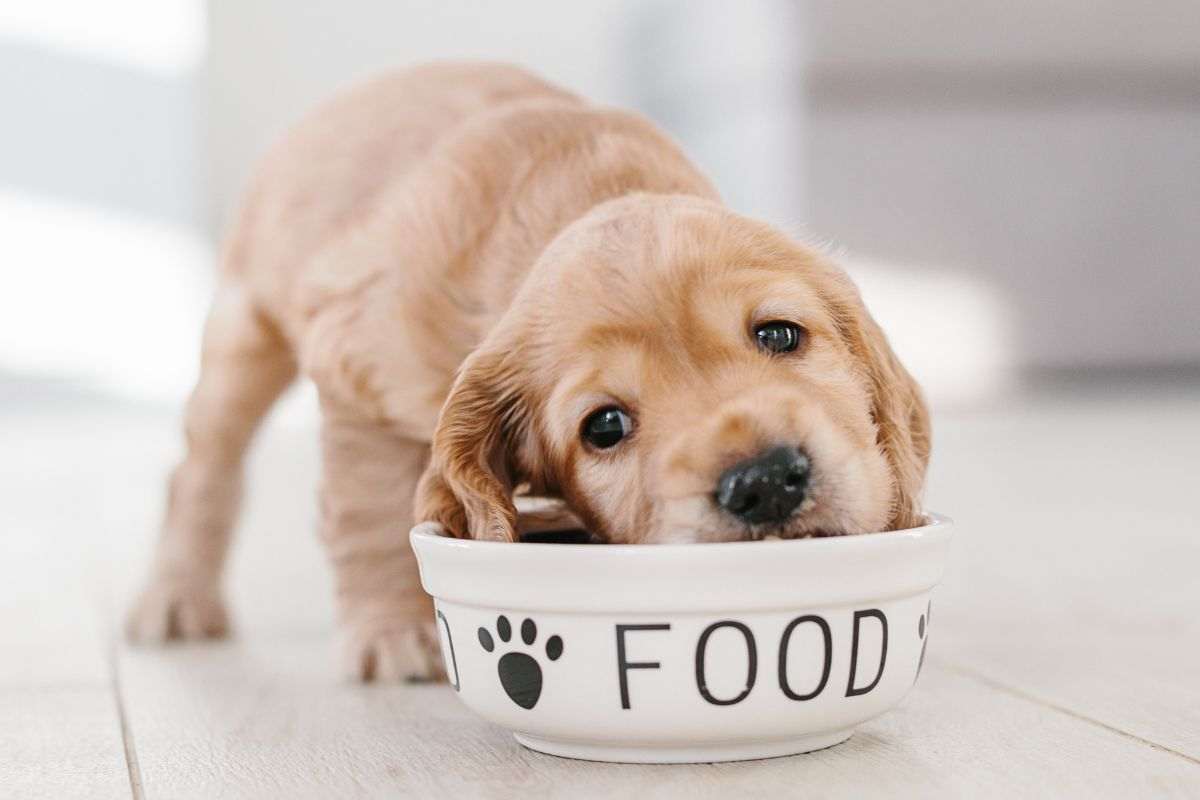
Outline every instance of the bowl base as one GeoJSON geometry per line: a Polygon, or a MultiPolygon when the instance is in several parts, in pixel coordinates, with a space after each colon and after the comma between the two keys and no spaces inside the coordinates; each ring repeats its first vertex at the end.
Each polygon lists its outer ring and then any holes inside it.
{"type": "Polygon", "coordinates": [[[853,728],[778,741],[684,746],[679,747],[655,746],[627,746],[546,739],[514,732],[515,739],[524,746],[535,751],[557,756],[592,761],[627,763],[703,763],[762,759],[810,752],[834,746],[850,738],[853,728]]]}

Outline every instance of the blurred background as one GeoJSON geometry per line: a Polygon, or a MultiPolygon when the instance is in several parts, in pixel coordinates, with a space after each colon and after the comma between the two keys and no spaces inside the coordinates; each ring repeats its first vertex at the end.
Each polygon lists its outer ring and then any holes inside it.
{"type": "Polygon", "coordinates": [[[0,403],[71,386],[143,403],[178,406],[195,372],[199,327],[212,283],[213,253],[253,164],[282,129],[330,92],[372,72],[426,59],[466,57],[520,62],[594,100],[637,108],[666,128],[711,175],[732,206],[844,251],[871,304],[938,406],[986,403],[1032,380],[1109,382],[1197,376],[1200,355],[1200,5],[1186,0],[1159,0],[1134,10],[1126,3],[1086,0],[877,3],[767,0],[741,3],[627,0],[509,3],[363,0],[150,0],[8,2],[0,5],[0,258],[6,280],[0,310],[0,403]]]}

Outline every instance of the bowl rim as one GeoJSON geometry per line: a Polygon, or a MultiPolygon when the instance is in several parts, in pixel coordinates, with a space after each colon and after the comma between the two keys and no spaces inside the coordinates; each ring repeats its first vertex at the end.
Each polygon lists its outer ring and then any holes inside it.
{"type": "Polygon", "coordinates": [[[726,551],[751,549],[757,552],[765,548],[787,549],[797,547],[835,549],[870,547],[881,540],[893,540],[900,537],[910,540],[948,536],[954,525],[953,519],[937,512],[925,511],[926,524],[911,528],[887,531],[813,538],[717,542],[618,544],[545,543],[541,542],[506,542],[460,538],[447,535],[443,526],[432,521],[420,522],[411,527],[410,538],[414,545],[419,541],[435,541],[456,548],[467,548],[481,553],[507,551],[512,545],[517,545],[528,555],[538,552],[553,553],[555,558],[571,558],[567,553],[585,551],[590,559],[600,550],[628,559],[634,553],[661,552],[677,557],[686,553],[722,549],[726,551]]]}
{"type": "Polygon", "coordinates": [[[926,513],[927,524],[906,530],[816,539],[711,543],[609,545],[493,542],[447,537],[436,522],[418,523],[409,534],[424,589],[437,600],[484,608],[573,613],[688,613],[824,607],[910,596],[929,591],[943,576],[954,521],[937,513],[926,513]]]}

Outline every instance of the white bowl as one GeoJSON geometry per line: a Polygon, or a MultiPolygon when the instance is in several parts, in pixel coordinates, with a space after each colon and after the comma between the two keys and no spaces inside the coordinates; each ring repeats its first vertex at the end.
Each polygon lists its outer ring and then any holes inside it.
{"type": "Polygon", "coordinates": [[[434,523],[419,524],[410,534],[426,591],[434,597],[447,675],[462,700],[481,716],[512,731],[521,744],[544,753],[592,760],[631,762],[704,762],[764,758],[825,748],[846,740],[858,725],[895,706],[914,684],[922,664],[928,634],[931,592],[943,574],[953,523],[932,514],[926,526],[906,531],[823,539],[670,545],[509,544],[448,538],[434,523]]]}

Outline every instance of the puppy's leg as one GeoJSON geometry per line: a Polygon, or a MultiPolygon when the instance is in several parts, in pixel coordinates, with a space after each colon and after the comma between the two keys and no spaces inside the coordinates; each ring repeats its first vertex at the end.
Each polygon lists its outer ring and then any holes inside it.
{"type": "Polygon", "coordinates": [[[228,622],[218,586],[240,498],[243,454],[259,421],[295,375],[296,367],[287,345],[239,286],[229,281],[219,289],[205,327],[200,377],[185,409],[186,456],[170,477],[166,518],[147,585],[128,617],[127,632],[131,639],[145,641],[218,637],[226,634],[228,622]]]}
{"type": "Polygon", "coordinates": [[[436,679],[442,675],[432,603],[420,586],[416,561],[407,540],[412,521],[414,488],[428,458],[428,445],[403,438],[383,424],[373,422],[327,403],[324,407],[322,438],[324,474],[321,496],[322,535],[335,570],[339,611],[346,634],[346,668],[353,677],[363,680],[391,681],[436,679]]]}

